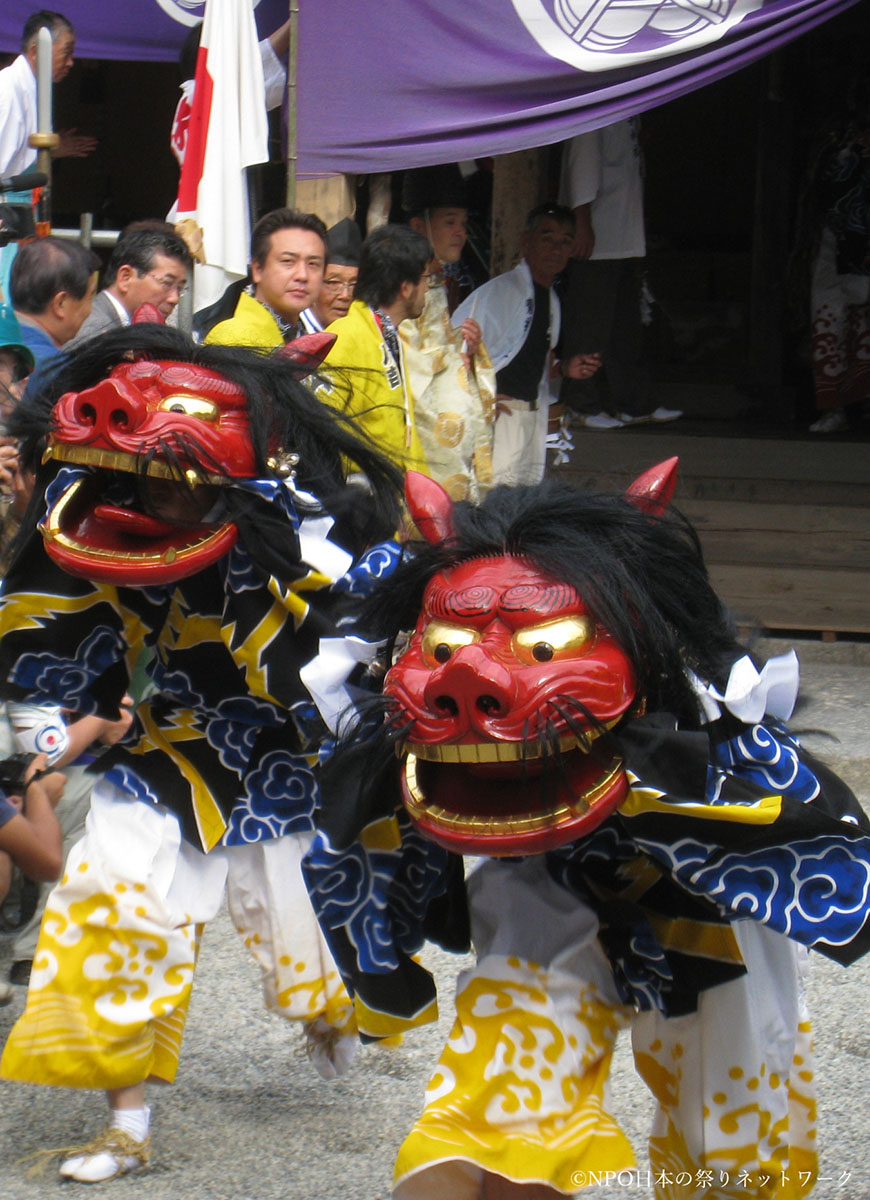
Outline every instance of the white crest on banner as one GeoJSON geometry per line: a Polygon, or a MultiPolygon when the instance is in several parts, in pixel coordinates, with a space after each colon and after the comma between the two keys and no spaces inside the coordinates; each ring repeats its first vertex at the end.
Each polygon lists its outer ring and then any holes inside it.
{"type": "MultiPolygon", "coordinates": [[[[166,14],[179,23],[191,27],[197,24],[204,18],[205,0],[157,0],[157,4],[166,14]]],[[[256,8],[261,0],[252,0],[252,7],[256,8]]]]}
{"type": "Polygon", "coordinates": [[[547,54],[580,70],[593,72],[634,65],[700,48],[720,39],[749,14],[761,8],[766,0],[546,0],[512,0],[514,9],[530,34],[547,54]]]}

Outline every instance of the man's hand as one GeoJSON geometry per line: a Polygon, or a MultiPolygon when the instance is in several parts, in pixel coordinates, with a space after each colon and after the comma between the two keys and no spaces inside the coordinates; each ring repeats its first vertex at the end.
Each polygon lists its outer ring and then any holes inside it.
{"type": "Polygon", "coordinates": [[[482,332],[478,323],[472,318],[467,318],[459,328],[463,336],[463,344],[461,355],[467,371],[471,369],[472,361],[479,348],[482,338],[482,332]]]}
{"type": "Polygon", "coordinates": [[[98,740],[105,745],[114,745],[124,737],[133,722],[133,714],[132,707],[134,703],[133,699],[129,694],[125,694],[121,702],[119,720],[112,722],[107,722],[103,731],[98,740]]]}
{"type": "Polygon", "coordinates": [[[59,144],[52,152],[53,157],[57,158],[72,157],[85,157],[95,149],[98,143],[97,138],[90,135],[79,135],[76,128],[59,132],[59,144]]]}
{"type": "Polygon", "coordinates": [[[63,794],[66,781],[66,777],[62,772],[49,769],[47,754],[37,754],[30,765],[25,777],[26,781],[24,792],[24,811],[26,812],[33,800],[33,795],[42,796],[51,804],[52,808],[56,807],[63,794]],[[33,778],[38,774],[39,779],[33,778]]]}
{"type": "Polygon", "coordinates": [[[479,348],[482,338],[482,332],[478,323],[472,318],[467,318],[460,327],[465,343],[465,348],[470,356],[474,356],[479,348]]]}
{"type": "Polygon", "coordinates": [[[3,435],[0,439],[0,487],[9,494],[13,493],[15,481],[19,466],[18,449],[16,439],[3,435]]]}
{"type": "Polygon", "coordinates": [[[559,373],[561,377],[577,380],[588,378],[596,372],[601,366],[601,357],[597,352],[590,354],[577,354],[567,359],[560,360],[559,373]]]}

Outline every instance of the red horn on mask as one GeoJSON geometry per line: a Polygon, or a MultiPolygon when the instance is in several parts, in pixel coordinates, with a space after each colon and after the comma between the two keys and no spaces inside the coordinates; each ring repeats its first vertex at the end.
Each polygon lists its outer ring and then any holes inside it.
{"type": "Polygon", "coordinates": [[[301,379],[313,372],[319,367],[336,341],[337,334],[324,331],[299,335],[277,351],[277,355],[292,364],[297,378],[301,379]]]}
{"type": "Polygon", "coordinates": [[[165,319],[163,315],[157,307],[150,303],[143,303],[136,309],[131,318],[131,323],[135,325],[147,323],[154,323],[165,324],[165,319]]]}
{"type": "Polygon", "coordinates": [[[408,471],[405,480],[405,495],[410,514],[419,532],[429,543],[436,545],[453,537],[454,533],[452,519],[453,502],[443,487],[431,478],[414,471],[408,471]]]}
{"type": "Polygon", "coordinates": [[[662,515],[673,497],[676,485],[679,458],[674,456],[652,467],[640,475],[626,490],[626,498],[640,510],[654,516],[662,515]]]}

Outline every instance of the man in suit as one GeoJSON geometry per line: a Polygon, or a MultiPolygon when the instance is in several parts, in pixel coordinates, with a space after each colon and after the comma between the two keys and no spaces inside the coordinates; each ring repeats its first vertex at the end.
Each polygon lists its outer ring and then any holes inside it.
{"type": "Polygon", "coordinates": [[[191,257],[183,240],[160,222],[152,226],[144,225],[126,231],[119,239],[112,252],[104,279],[104,289],[95,297],[90,313],[70,345],[75,345],[105,330],[130,324],[135,311],[145,303],[153,304],[165,318],[171,314],[186,286],[191,257]]]}

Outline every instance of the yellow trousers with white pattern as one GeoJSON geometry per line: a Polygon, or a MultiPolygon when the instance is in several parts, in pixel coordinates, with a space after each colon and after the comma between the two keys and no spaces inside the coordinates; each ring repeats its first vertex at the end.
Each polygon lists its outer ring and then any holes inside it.
{"type": "Polygon", "coordinates": [[[37,947],[25,1010],[8,1037],[0,1067],[4,1079],[76,1087],[118,1089],[149,1079],[174,1080],[203,925],[218,912],[225,895],[235,925],[261,967],[266,1006],[289,1019],[310,1020],[320,1016],[339,1029],[353,1029],[350,1003],[315,919],[301,875],[300,862],[310,839],[295,834],[259,844],[215,849],[206,855],[183,841],[175,815],[133,799],[103,781],[94,790],[84,838],[70,851],[64,875],[48,900],[37,947]]]}
{"type": "Polygon", "coordinates": [[[817,1176],[815,1101],[810,1025],[803,996],[802,967],[806,953],[783,937],[745,920],[733,926],[748,974],[701,994],[697,1013],[669,1019],[656,1012],[639,1013],[619,1002],[608,962],[597,941],[597,916],[549,878],[540,858],[516,862],[487,861],[468,879],[477,965],[459,980],[454,1027],[429,1083],[423,1113],[401,1148],[395,1169],[394,1200],[478,1200],[485,1172],[522,1184],[543,1184],[569,1197],[635,1166],[633,1150],[609,1108],[608,1075],[618,1031],[630,1027],[636,1068],[657,1101],[649,1145],[651,1187],[658,1200],[796,1200],[809,1196],[817,1176]]]}

